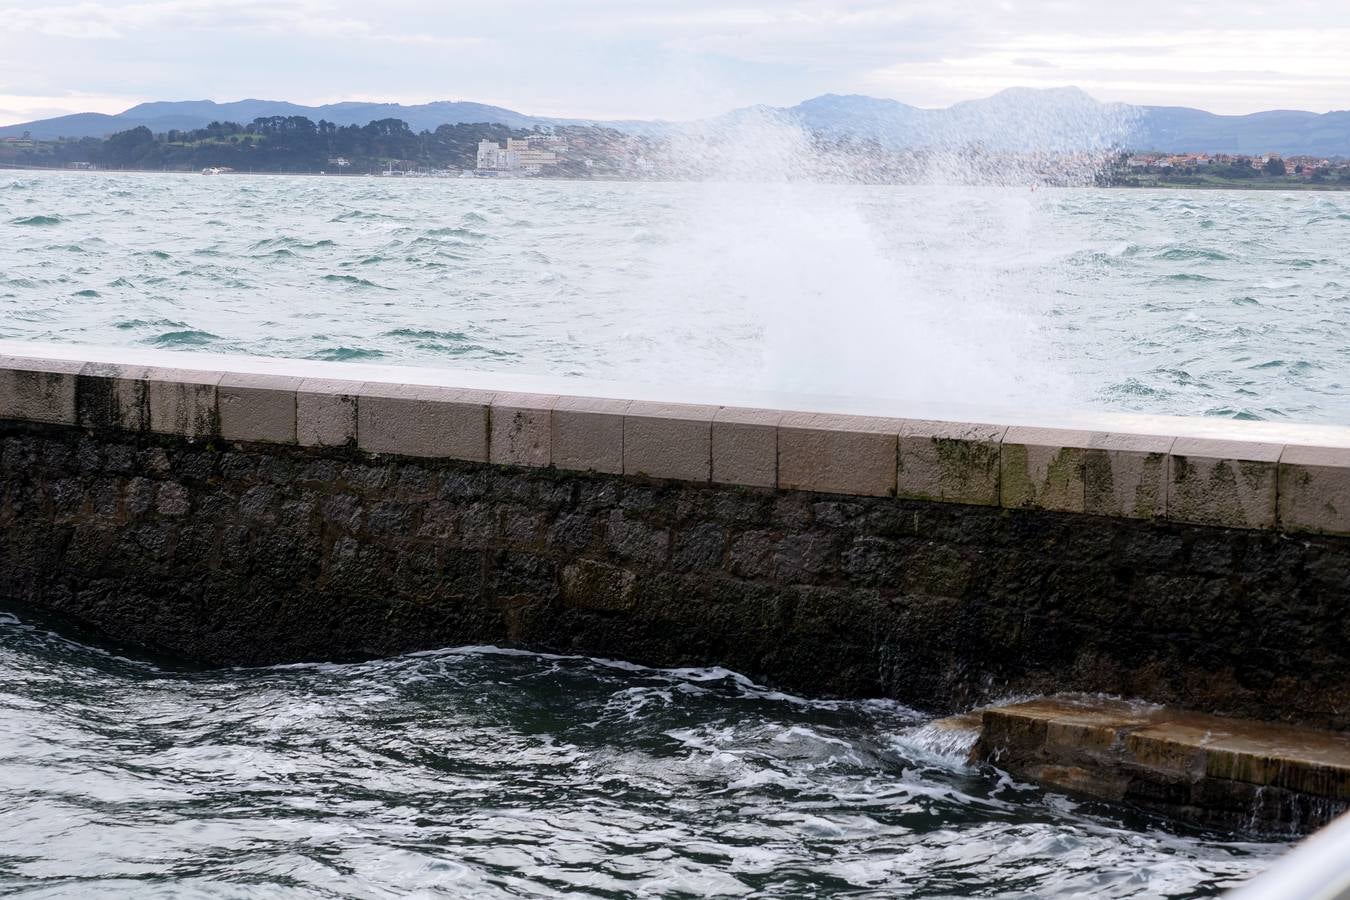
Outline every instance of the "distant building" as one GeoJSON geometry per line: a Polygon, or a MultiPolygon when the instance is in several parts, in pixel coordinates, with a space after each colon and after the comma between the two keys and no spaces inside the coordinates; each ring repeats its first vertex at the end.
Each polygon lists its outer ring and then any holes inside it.
{"type": "Polygon", "coordinates": [[[494,141],[484,140],[479,142],[476,161],[476,169],[481,172],[500,175],[538,175],[544,166],[557,165],[559,158],[556,151],[567,149],[564,138],[553,135],[539,135],[521,139],[509,138],[504,148],[494,141]]]}

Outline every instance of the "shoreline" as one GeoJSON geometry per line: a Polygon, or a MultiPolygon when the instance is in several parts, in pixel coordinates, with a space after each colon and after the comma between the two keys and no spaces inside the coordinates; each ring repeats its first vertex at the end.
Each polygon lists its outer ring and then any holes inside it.
{"type": "MultiPolygon", "coordinates": [[[[1277,184],[1189,184],[1021,185],[991,184],[987,185],[942,184],[903,182],[842,182],[848,186],[901,187],[956,187],[1033,188],[1037,190],[1064,189],[1124,190],[1128,191],[1175,190],[1287,192],[1350,192],[1350,183],[1316,185],[1305,183],[1277,184]]],[[[530,181],[592,183],[692,184],[707,182],[682,179],[611,177],[576,178],[557,176],[533,176],[513,178],[412,175],[389,176],[372,173],[339,173],[317,172],[234,171],[208,177],[239,176],[296,177],[353,179],[462,181],[485,182],[526,182],[530,181]]],[[[107,174],[152,175],[201,175],[196,170],[99,169],[78,169],[0,164],[0,172],[36,172],[84,175],[107,174]]]]}

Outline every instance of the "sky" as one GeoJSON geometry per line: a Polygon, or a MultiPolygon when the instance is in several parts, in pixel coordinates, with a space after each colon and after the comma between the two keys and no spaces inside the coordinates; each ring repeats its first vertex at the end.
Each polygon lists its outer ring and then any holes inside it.
{"type": "Polygon", "coordinates": [[[1275,108],[1350,109],[1350,2],[1346,0],[1089,0],[942,0],[874,2],[691,0],[335,0],[0,0],[0,125],[82,111],[117,112],[145,100],[262,98],[312,104],[348,100],[397,101],[474,100],[544,116],[694,119],[757,103],[786,106],[823,93],[861,93],[933,108],[989,95],[1004,88],[1077,85],[1102,101],[1193,106],[1231,115],[1275,108]]]}

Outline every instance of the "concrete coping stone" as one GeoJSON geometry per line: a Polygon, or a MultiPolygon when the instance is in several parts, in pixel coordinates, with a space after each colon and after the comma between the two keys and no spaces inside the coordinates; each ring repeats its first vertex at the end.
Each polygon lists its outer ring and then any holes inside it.
{"type": "Polygon", "coordinates": [[[739,407],[722,407],[714,415],[711,428],[711,480],[716,483],[759,488],[774,488],[778,486],[778,428],[785,414],[781,411],[739,407]]]}
{"type": "Polygon", "coordinates": [[[217,385],[217,398],[220,420],[220,437],[230,441],[291,444],[297,443],[297,395],[304,380],[300,377],[265,373],[226,373],[217,385]]]}
{"type": "Polygon", "coordinates": [[[787,412],[779,422],[779,488],[871,496],[886,496],[895,494],[897,480],[898,436],[903,420],[883,417],[797,412],[787,412]]]}
{"type": "Polygon", "coordinates": [[[81,361],[0,356],[0,418],[33,421],[59,425],[73,425],[77,423],[76,395],[76,381],[85,364],[81,361]]]}
{"type": "MultiPolygon", "coordinates": [[[[232,440],[323,447],[356,446],[366,451],[726,484],[762,489],[786,489],[1139,518],[1157,518],[1227,527],[1350,536],[1350,446],[1294,441],[1298,437],[1342,439],[1328,430],[1251,431],[1282,436],[1282,441],[1230,437],[1208,420],[1130,420],[1127,425],[1180,423],[1176,434],[864,415],[463,388],[443,384],[308,377],[306,365],[283,360],[254,360],[252,370],[136,363],[16,355],[0,355],[0,419],[232,440]]],[[[129,358],[178,361],[168,354],[127,354],[129,358]]]]}
{"type": "Polygon", "coordinates": [[[901,422],[898,437],[897,495],[904,498],[994,506],[1000,505],[1000,448],[1009,426],[984,423],[966,423],[935,420],[906,420],[901,422]]]}
{"type": "Polygon", "coordinates": [[[356,410],[362,382],[333,379],[304,378],[296,390],[297,441],[301,446],[334,447],[354,445],[356,441],[356,410]]]}
{"type": "Polygon", "coordinates": [[[1285,445],[1272,443],[1189,437],[1179,437],[1173,444],[1168,459],[1167,517],[1176,521],[1255,529],[1276,527],[1277,519],[1278,463],[1285,445]]]}
{"type": "Polygon", "coordinates": [[[711,445],[712,423],[719,408],[713,406],[634,400],[624,413],[623,454],[623,472],[628,474],[695,482],[708,482],[711,478],[711,445]]]}
{"type": "Polygon", "coordinates": [[[552,465],[552,412],[560,398],[556,395],[548,395],[514,392],[505,392],[494,395],[490,408],[491,422],[489,460],[492,464],[545,467],[552,465]]]}
{"type": "Polygon", "coordinates": [[[478,390],[410,384],[362,383],[357,400],[356,446],[370,453],[487,462],[489,457],[489,410],[495,394],[478,390]]]}
{"type": "Polygon", "coordinates": [[[622,474],[624,465],[624,418],[633,401],[604,398],[562,396],[554,405],[551,417],[552,464],[557,468],[576,471],[590,471],[609,474],[622,474]]]}
{"type": "Polygon", "coordinates": [[[1350,535],[1350,448],[1289,445],[1284,448],[1278,463],[1277,490],[1277,517],[1279,526],[1287,531],[1350,535]]]}

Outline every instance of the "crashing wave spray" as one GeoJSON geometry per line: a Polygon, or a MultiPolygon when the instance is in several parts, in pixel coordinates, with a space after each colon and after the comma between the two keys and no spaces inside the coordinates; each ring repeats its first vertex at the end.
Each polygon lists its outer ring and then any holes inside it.
{"type": "Polygon", "coordinates": [[[663,286],[676,285],[692,306],[708,303],[739,307],[756,327],[761,356],[753,376],[753,388],[900,400],[908,412],[1038,405],[1063,401],[1069,380],[1056,367],[1053,341],[1044,326],[1046,303],[1058,286],[1043,273],[1046,226],[1044,186],[1091,186],[1130,125],[1119,110],[1092,102],[1048,103],[1042,95],[1010,93],[984,112],[954,108],[955,115],[920,122],[904,143],[814,131],[784,112],[761,108],[745,110],[675,135],[661,166],[673,175],[695,178],[701,186],[695,209],[660,263],[663,286]]]}

